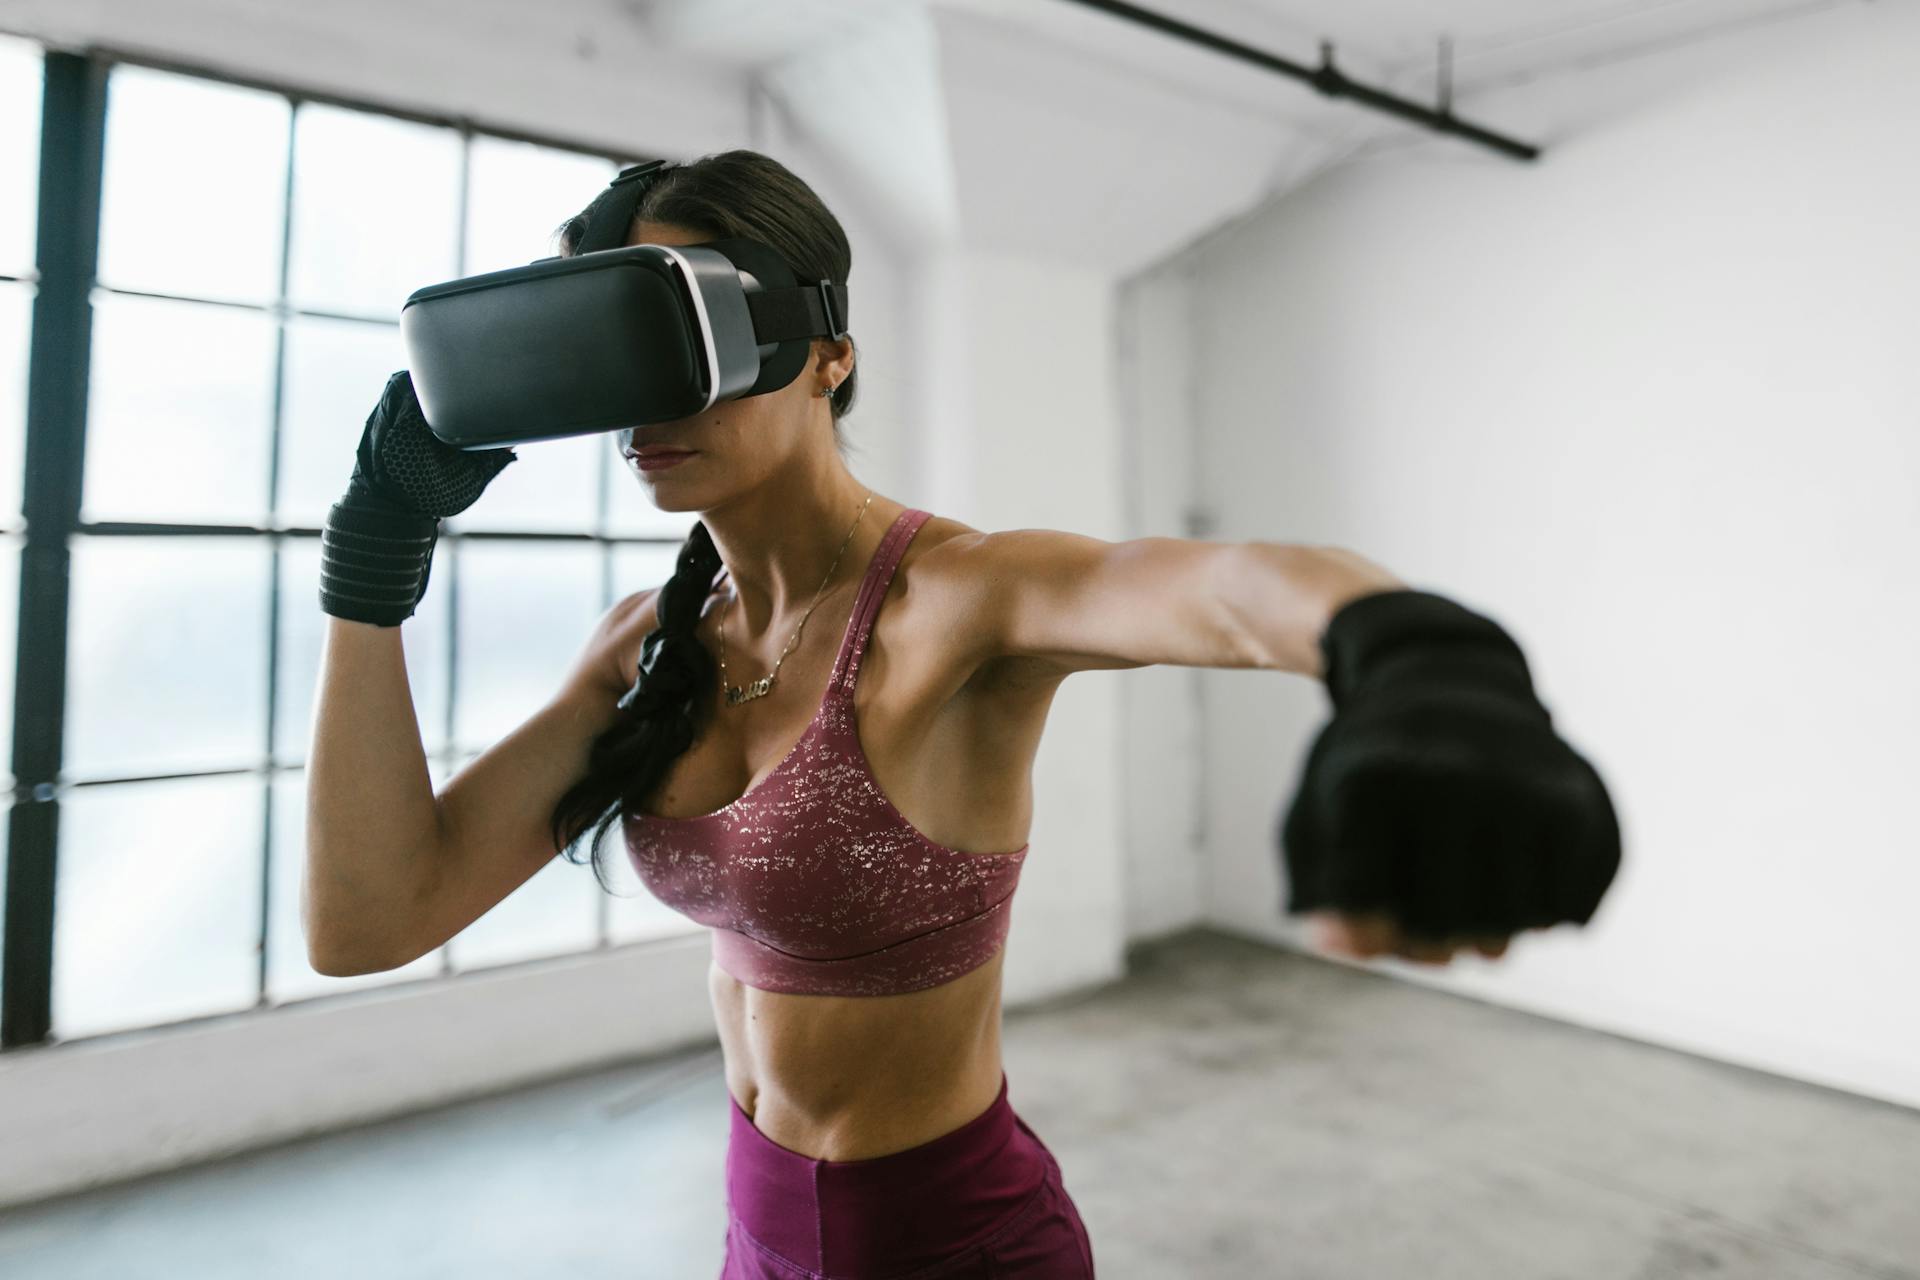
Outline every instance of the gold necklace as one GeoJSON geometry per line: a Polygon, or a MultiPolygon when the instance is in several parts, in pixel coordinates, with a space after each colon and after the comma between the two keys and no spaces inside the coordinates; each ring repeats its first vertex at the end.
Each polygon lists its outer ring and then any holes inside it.
{"type": "Polygon", "coordinates": [[[776,662],[774,670],[743,687],[728,685],[725,678],[725,664],[724,609],[719,622],[720,676],[725,695],[725,705],[734,706],[764,695],[769,691],[785,658],[798,642],[805,622],[818,602],[867,507],[873,495],[870,491],[834,560],[788,645],[776,662]]]}

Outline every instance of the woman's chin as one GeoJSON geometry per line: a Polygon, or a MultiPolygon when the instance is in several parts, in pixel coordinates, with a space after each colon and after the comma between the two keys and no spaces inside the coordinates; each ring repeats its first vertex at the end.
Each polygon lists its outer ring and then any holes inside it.
{"type": "Polygon", "coordinates": [[[643,477],[640,483],[643,491],[657,510],[671,513],[700,511],[706,506],[695,486],[677,484],[671,481],[662,482],[656,477],[643,477]]]}

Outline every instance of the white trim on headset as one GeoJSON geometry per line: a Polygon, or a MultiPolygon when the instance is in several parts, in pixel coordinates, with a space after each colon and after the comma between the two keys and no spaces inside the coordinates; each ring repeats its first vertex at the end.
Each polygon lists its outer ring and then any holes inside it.
{"type": "Polygon", "coordinates": [[[701,337],[706,355],[706,363],[709,379],[708,399],[698,412],[702,412],[716,402],[721,381],[721,373],[710,320],[696,277],[690,264],[672,246],[651,245],[666,254],[675,265],[692,299],[698,319],[701,337]]]}

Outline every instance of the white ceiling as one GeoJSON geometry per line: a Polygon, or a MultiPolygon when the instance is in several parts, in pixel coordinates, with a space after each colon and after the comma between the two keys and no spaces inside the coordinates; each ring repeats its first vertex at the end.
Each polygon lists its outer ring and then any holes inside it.
{"type": "MultiPolygon", "coordinates": [[[[1296,61],[1317,62],[1321,40],[1333,40],[1342,67],[1432,83],[1442,36],[1451,39],[1457,92],[1469,92],[1574,64],[1761,21],[1872,0],[1135,0],[1135,6],[1296,61]]],[[[748,67],[763,66],[857,34],[874,21],[911,5],[990,21],[1011,36],[1049,39],[1133,66],[1175,56],[1181,42],[1070,0],[615,0],[622,8],[645,17],[658,34],[696,45],[709,57],[748,67]]],[[[1201,53],[1199,81],[1229,62],[1216,54],[1201,53]]]]}
{"type": "MultiPolygon", "coordinates": [[[[1324,98],[1302,83],[1068,0],[612,0],[645,22],[655,38],[686,54],[754,73],[836,161],[857,176],[910,240],[946,241],[1127,272],[1161,257],[1361,146],[1422,135],[1418,128],[1344,100],[1324,98]]],[[[1483,126],[1530,141],[1528,121],[1477,117],[1474,100],[1496,89],[1867,0],[1134,0],[1141,7],[1296,62],[1317,63],[1322,38],[1333,41],[1336,63],[1354,79],[1427,103],[1436,98],[1439,37],[1452,39],[1454,109],[1483,126]]]]}
{"type": "MultiPolygon", "coordinates": [[[[1343,64],[1349,56],[1372,67],[1417,71],[1430,78],[1442,35],[1452,39],[1459,86],[1465,87],[1497,66],[1497,76],[1546,68],[1569,58],[1673,38],[1783,12],[1832,7],[1840,0],[1137,0],[1137,6],[1298,61],[1316,62],[1321,39],[1333,40],[1343,64]]],[[[1006,22],[1054,22],[1053,10],[1080,11],[1089,20],[1104,16],[1070,0],[932,0],[938,7],[989,13],[1006,22]]]]}

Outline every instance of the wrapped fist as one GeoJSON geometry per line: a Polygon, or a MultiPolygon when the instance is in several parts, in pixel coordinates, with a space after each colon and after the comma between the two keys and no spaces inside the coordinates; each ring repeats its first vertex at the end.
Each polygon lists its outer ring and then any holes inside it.
{"type": "Polygon", "coordinates": [[[1320,640],[1334,713],[1313,743],[1279,833],[1289,884],[1286,912],[1323,914],[1323,942],[1364,955],[1384,951],[1444,963],[1454,946],[1471,942],[1488,955],[1499,955],[1509,934],[1564,922],[1587,924],[1618,869],[1622,848],[1616,815],[1600,775],[1553,728],[1550,714],[1535,696],[1524,654],[1499,624],[1444,597],[1418,590],[1387,590],[1353,599],[1335,613],[1320,640]]]}

